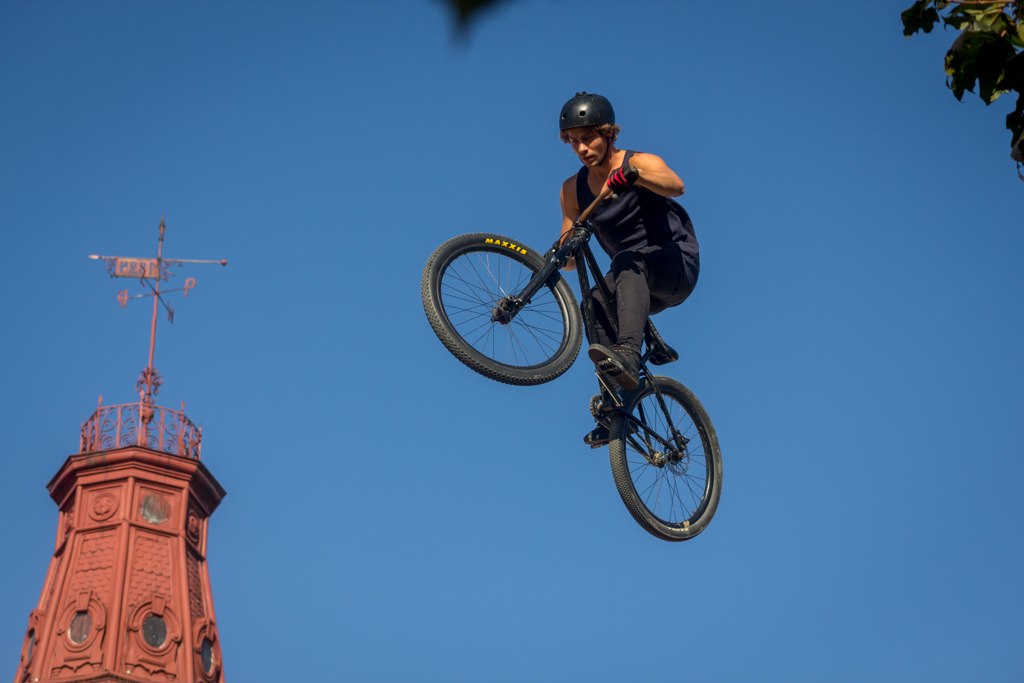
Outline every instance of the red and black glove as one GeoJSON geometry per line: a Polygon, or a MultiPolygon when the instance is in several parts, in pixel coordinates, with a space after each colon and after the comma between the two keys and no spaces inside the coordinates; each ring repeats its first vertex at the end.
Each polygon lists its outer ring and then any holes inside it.
{"type": "Polygon", "coordinates": [[[637,180],[639,176],[638,170],[630,165],[626,167],[620,167],[613,172],[609,177],[607,184],[614,192],[618,193],[632,186],[637,180]]]}

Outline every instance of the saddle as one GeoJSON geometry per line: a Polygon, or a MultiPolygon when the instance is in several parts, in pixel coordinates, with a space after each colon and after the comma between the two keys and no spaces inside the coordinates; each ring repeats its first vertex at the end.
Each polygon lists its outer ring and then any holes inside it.
{"type": "Polygon", "coordinates": [[[679,355],[677,351],[667,344],[658,332],[651,321],[648,320],[645,332],[645,340],[647,348],[647,361],[654,365],[664,365],[675,361],[679,359],[679,355]]]}

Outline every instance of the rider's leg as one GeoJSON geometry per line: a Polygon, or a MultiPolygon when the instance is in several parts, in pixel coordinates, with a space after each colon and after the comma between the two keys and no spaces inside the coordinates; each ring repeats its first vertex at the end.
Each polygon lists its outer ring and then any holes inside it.
{"type": "Polygon", "coordinates": [[[615,299],[617,330],[614,345],[592,344],[588,355],[602,371],[626,389],[633,389],[639,384],[640,352],[648,317],[651,313],[681,302],[692,289],[681,251],[672,244],[621,252],[613,258],[611,272],[608,279],[612,280],[615,299]]]}
{"type": "Polygon", "coordinates": [[[650,291],[648,283],[649,271],[644,255],[637,251],[625,251],[618,254],[612,259],[611,270],[615,283],[616,309],[618,325],[617,345],[625,346],[638,353],[642,342],[645,323],[650,311],[650,291]]]}
{"type": "MultiPolygon", "coordinates": [[[[606,301],[599,287],[595,286],[591,290],[591,304],[594,317],[595,327],[592,334],[588,330],[588,342],[610,346],[615,343],[616,335],[616,326],[614,321],[615,311],[614,302],[610,303],[606,301]]],[[[614,294],[614,280],[609,272],[604,279],[609,288],[614,294]]],[[[581,302],[581,311],[584,306],[581,302]]]]}
{"type": "MultiPolygon", "coordinates": [[[[666,246],[646,247],[636,251],[619,253],[612,261],[612,271],[606,275],[605,281],[614,298],[614,307],[607,302],[597,287],[592,292],[593,308],[598,324],[589,354],[596,364],[627,389],[635,387],[638,383],[639,352],[648,316],[680,303],[692,292],[697,279],[698,263],[688,263],[679,250],[672,245],[666,246]],[[618,322],[618,333],[609,313],[612,311],[618,322]]],[[[608,444],[607,424],[600,423],[584,437],[584,442],[593,448],[608,444]]]]}
{"type": "Polygon", "coordinates": [[[673,245],[645,247],[635,251],[620,252],[612,261],[612,272],[615,282],[617,316],[619,328],[616,343],[639,352],[648,316],[682,302],[693,289],[682,253],[673,245]]]}
{"type": "MultiPolygon", "coordinates": [[[[601,347],[610,347],[615,343],[616,327],[614,320],[615,313],[614,300],[610,303],[605,298],[599,286],[594,286],[590,292],[592,309],[595,323],[593,333],[588,332],[588,341],[593,345],[597,345],[601,347]]],[[[594,449],[608,444],[609,440],[608,424],[606,419],[597,419],[597,423],[594,428],[583,437],[584,443],[594,449]]],[[[605,277],[605,283],[610,291],[614,292],[615,283],[612,274],[608,273],[605,277]]],[[[606,391],[602,389],[601,400],[609,401],[606,391]]],[[[593,400],[599,400],[596,395],[593,400]]]]}
{"type": "Polygon", "coordinates": [[[649,314],[653,315],[681,303],[686,300],[695,288],[699,273],[699,262],[696,258],[685,255],[673,247],[647,247],[648,252],[645,257],[649,263],[650,276],[649,283],[651,307],[649,314]]]}
{"type": "Polygon", "coordinates": [[[589,352],[591,359],[605,376],[626,390],[635,388],[639,381],[639,354],[629,349],[621,348],[616,345],[620,336],[617,332],[617,306],[618,296],[616,292],[617,282],[613,271],[605,275],[605,282],[613,299],[607,300],[598,286],[591,290],[591,299],[596,324],[589,352]]]}

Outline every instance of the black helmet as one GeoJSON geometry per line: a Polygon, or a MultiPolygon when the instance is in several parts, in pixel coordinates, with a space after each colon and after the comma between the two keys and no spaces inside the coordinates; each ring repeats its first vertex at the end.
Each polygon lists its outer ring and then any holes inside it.
{"type": "Polygon", "coordinates": [[[608,99],[600,95],[580,92],[563,105],[560,115],[559,126],[560,130],[588,126],[596,126],[604,124],[615,124],[615,118],[612,106],[608,99]]]}

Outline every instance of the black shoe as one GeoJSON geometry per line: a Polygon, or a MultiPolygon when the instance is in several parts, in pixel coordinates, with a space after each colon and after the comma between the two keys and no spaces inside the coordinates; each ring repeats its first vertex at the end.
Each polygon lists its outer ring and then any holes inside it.
{"type": "Polygon", "coordinates": [[[607,445],[609,441],[609,431],[607,427],[599,423],[593,430],[586,434],[583,438],[584,443],[593,448],[598,448],[607,445]]]}
{"type": "Polygon", "coordinates": [[[597,344],[591,344],[588,352],[591,359],[603,374],[614,381],[625,390],[634,390],[639,384],[639,377],[640,357],[638,352],[624,345],[616,345],[610,348],[597,344]]]}

